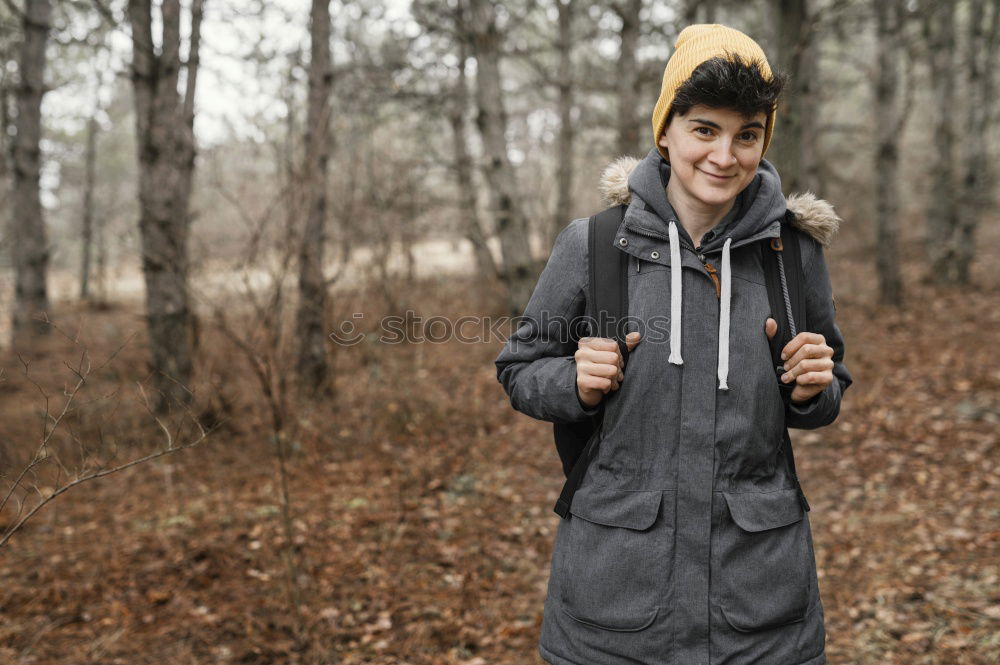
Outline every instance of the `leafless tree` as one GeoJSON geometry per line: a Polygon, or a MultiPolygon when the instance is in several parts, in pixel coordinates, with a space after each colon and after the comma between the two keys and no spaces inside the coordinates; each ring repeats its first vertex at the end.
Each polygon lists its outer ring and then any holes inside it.
{"type": "MultiPolygon", "coordinates": [[[[457,59],[453,84],[445,88],[412,92],[414,102],[429,114],[442,110],[448,121],[451,137],[451,157],[447,165],[454,178],[457,191],[456,207],[460,218],[459,231],[472,245],[478,274],[485,278],[501,278],[501,270],[488,246],[489,233],[479,212],[477,191],[479,186],[476,175],[476,162],[472,153],[467,116],[471,108],[468,79],[466,72],[472,51],[467,2],[441,3],[434,0],[417,0],[410,6],[414,17],[426,34],[441,37],[442,51],[454,53],[457,59]]],[[[422,71],[422,81],[432,81],[433,77],[422,71]]]]}
{"type": "Polygon", "coordinates": [[[966,48],[966,67],[969,99],[966,104],[966,120],[963,135],[964,161],[960,200],[960,213],[955,236],[955,279],[960,284],[968,284],[970,280],[970,269],[975,257],[975,235],[984,211],[992,202],[991,193],[996,182],[996,173],[987,156],[988,137],[995,101],[993,97],[995,65],[1000,57],[1000,0],[971,0],[969,6],[966,48]]]}
{"type": "Polygon", "coordinates": [[[616,79],[618,112],[617,125],[617,154],[622,155],[631,155],[644,154],[640,140],[640,121],[637,111],[641,106],[639,82],[640,72],[637,55],[640,33],[640,13],[644,4],[643,0],[620,0],[612,4],[612,8],[621,20],[619,56],[616,63],[617,73],[616,79]]]}
{"type": "Polygon", "coordinates": [[[81,253],[80,298],[85,301],[90,298],[90,286],[91,256],[94,243],[94,194],[96,178],[96,153],[97,137],[99,129],[96,114],[87,119],[84,174],[84,192],[81,218],[81,253]]]}
{"type": "Polygon", "coordinates": [[[160,6],[161,46],[154,46],[152,0],[129,0],[128,13],[132,31],[132,66],[139,170],[140,228],[142,263],[146,286],[146,310],[154,376],[156,412],[163,412],[175,403],[186,404],[192,398],[188,388],[192,375],[192,359],[196,338],[188,288],[189,266],[188,242],[191,220],[189,206],[196,151],[193,130],[195,93],[197,80],[203,0],[192,0],[189,49],[186,63],[181,60],[181,0],[164,0],[160,6]],[[182,67],[187,71],[183,95],[179,89],[179,75],[182,67]]]}
{"type": "Polygon", "coordinates": [[[12,344],[16,347],[29,346],[33,336],[49,333],[47,275],[50,253],[40,196],[41,150],[41,105],[45,87],[46,46],[50,29],[51,7],[49,0],[28,0],[20,14],[23,33],[18,68],[16,135],[13,152],[13,215],[10,228],[12,257],[15,268],[15,299],[12,315],[13,333],[12,344]]]}
{"type": "Polygon", "coordinates": [[[899,94],[901,63],[904,53],[901,42],[906,10],[902,0],[872,0],[876,21],[877,76],[875,82],[875,102],[873,110],[878,119],[876,123],[875,191],[876,261],[879,283],[879,299],[884,304],[901,305],[903,300],[903,286],[899,266],[899,154],[906,109],[899,94]]]}
{"type": "Polygon", "coordinates": [[[308,99],[305,143],[307,184],[305,191],[308,201],[305,229],[300,241],[299,266],[299,300],[297,312],[298,355],[297,364],[300,386],[305,393],[313,396],[330,391],[329,373],[327,361],[325,314],[328,297],[323,268],[327,210],[327,180],[330,140],[330,100],[333,76],[330,48],[330,20],[329,0],[312,0],[310,19],[311,57],[308,78],[308,99]]]}
{"type": "MultiPolygon", "coordinates": [[[[468,141],[468,129],[466,114],[469,107],[468,82],[465,71],[469,56],[469,46],[464,40],[458,41],[459,60],[457,68],[457,77],[451,102],[448,106],[448,117],[452,135],[453,151],[452,171],[455,175],[458,188],[459,208],[462,217],[465,221],[462,227],[473,248],[479,276],[500,277],[500,271],[487,243],[487,236],[477,208],[476,183],[473,177],[474,169],[468,141]]],[[[458,12],[463,8],[459,4],[458,12]]]]}
{"type": "Polygon", "coordinates": [[[496,7],[492,0],[462,0],[468,3],[470,41],[477,64],[476,88],[477,126],[483,139],[485,154],[485,172],[490,194],[491,206],[502,251],[502,276],[508,291],[508,309],[512,316],[520,315],[529,299],[538,271],[532,256],[528,237],[529,227],[521,199],[514,169],[508,157],[506,136],[507,122],[500,68],[502,37],[497,24],[496,7]]]}
{"type": "Polygon", "coordinates": [[[958,278],[956,236],[959,215],[956,182],[955,147],[952,102],[955,98],[956,86],[956,56],[955,2],[928,2],[924,4],[923,28],[927,46],[934,105],[933,143],[935,151],[931,166],[932,182],[926,220],[926,247],[929,260],[929,281],[940,284],[954,283],[958,278]]]}
{"type": "Polygon", "coordinates": [[[818,62],[815,43],[816,14],[810,12],[810,3],[806,0],[770,0],[777,27],[777,68],[789,76],[788,86],[782,98],[780,114],[781,129],[775,133],[768,159],[774,161],[782,176],[783,189],[788,193],[818,188],[816,150],[817,88],[818,62]]]}
{"type": "Polygon", "coordinates": [[[697,23],[715,23],[717,19],[717,12],[718,4],[717,0],[687,0],[684,3],[684,16],[686,25],[697,23]]]}
{"type": "Polygon", "coordinates": [[[574,38],[573,21],[576,11],[571,0],[555,0],[558,12],[558,29],[556,43],[558,58],[556,83],[558,112],[560,120],[558,140],[558,153],[556,169],[557,193],[556,205],[548,240],[550,245],[558,233],[570,221],[572,201],[572,190],[574,174],[574,144],[577,135],[576,124],[573,115],[576,85],[573,52],[576,42],[574,38]]]}

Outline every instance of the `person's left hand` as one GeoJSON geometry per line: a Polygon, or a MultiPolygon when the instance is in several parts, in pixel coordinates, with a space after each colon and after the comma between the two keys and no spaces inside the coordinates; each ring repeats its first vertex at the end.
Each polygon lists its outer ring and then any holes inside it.
{"type": "MultiPolygon", "coordinates": [[[[791,402],[804,402],[824,390],[833,380],[832,370],[834,366],[832,359],[833,349],[825,343],[825,339],[822,334],[810,332],[800,332],[782,350],[785,373],[781,378],[783,383],[796,382],[791,397],[791,402]]],[[[770,340],[777,333],[777,322],[769,317],[765,323],[765,333],[770,340]]]]}

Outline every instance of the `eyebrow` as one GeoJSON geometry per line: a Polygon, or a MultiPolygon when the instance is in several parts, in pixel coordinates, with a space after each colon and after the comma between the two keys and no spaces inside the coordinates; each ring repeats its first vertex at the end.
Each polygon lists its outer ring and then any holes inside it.
{"type": "MultiPolygon", "coordinates": [[[[718,129],[722,129],[721,126],[716,123],[709,120],[698,118],[693,118],[688,121],[691,122],[702,124],[718,129]]],[[[743,130],[753,128],[758,128],[765,131],[764,125],[759,122],[752,122],[743,125],[740,129],[743,130]]]]}

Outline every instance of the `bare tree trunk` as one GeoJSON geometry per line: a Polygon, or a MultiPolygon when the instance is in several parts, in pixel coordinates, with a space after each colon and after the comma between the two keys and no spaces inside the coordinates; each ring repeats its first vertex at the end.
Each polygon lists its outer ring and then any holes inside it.
{"type": "Polygon", "coordinates": [[[90,277],[91,259],[93,244],[94,200],[96,152],[96,142],[98,130],[96,112],[88,119],[85,152],[84,194],[83,199],[81,245],[82,254],[81,259],[80,299],[85,301],[90,299],[90,277]]]}
{"type": "Polygon", "coordinates": [[[95,217],[95,235],[93,243],[96,250],[93,274],[97,299],[102,302],[107,301],[107,276],[108,254],[107,227],[107,214],[95,217]]]}
{"type": "MultiPolygon", "coordinates": [[[[12,151],[10,136],[11,120],[9,112],[9,92],[7,76],[5,71],[0,68],[0,200],[9,202],[12,188],[10,177],[11,172],[10,159],[12,151]]],[[[8,245],[13,227],[13,223],[8,206],[1,206],[0,211],[0,251],[7,252],[13,250],[8,245]]],[[[6,54],[0,51],[0,58],[5,58],[6,54]]]]}
{"type": "Polygon", "coordinates": [[[815,156],[816,81],[817,71],[816,53],[811,45],[813,26],[809,13],[807,0],[772,0],[772,8],[777,20],[778,30],[778,69],[789,75],[789,88],[784,95],[780,115],[781,130],[775,133],[768,155],[781,174],[783,189],[788,193],[815,188],[817,163],[815,156]]]}
{"type": "Polygon", "coordinates": [[[808,15],[799,48],[798,83],[792,86],[798,96],[799,116],[799,126],[798,144],[799,166],[789,186],[799,191],[809,190],[823,195],[822,181],[819,176],[819,162],[817,140],[820,133],[819,126],[819,55],[816,43],[817,39],[815,17],[808,15]]]}
{"type": "Polygon", "coordinates": [[[956,279],[959,284],[969,284],[971,265],[975,257],[975,235],[984,210],[990,204],[990,194],[993,177],[986,151],[989,122],[993,105],[991,64],[997,62],[1000,27],[1000,0],[992,0],[989,31],[983,30],[986,19],[986,0],[970,0],[969,31],[967,45],[968,99],[965,138],[965,168],[961,196],[962,210],[957,231],[956,254],[956,279]]]}
{"type": "Polygon", "coordinates": [[[502,251],[502,276],[508,290],[508,309],[512,316],[520,315],[529,300],[538,271],[532,256],[528,237],[529,227],[523,210],[514,170],[508,158],[506,138],[507,116],[504,108],[500,61],[501,38],[497,29],[495,7],[490,0],[468,0],[471,20],[471,44],[478,68],[476,80],[477,126],[483,138],[486,163],[485,171],[502,251]]]}
{"type": "Polygon", "coordinates": [[[306,136],[306,166],[308,210],[305,228],[301,241],[299,259],[299,301],[297,314],[298,358],[297,370],[302,389],[309,395],[329,394],[331,390],[326,354],[325,314],[327,303],[327,287],[323,269],[327,208],[327,179],[330,144],[330,102],[333,74],[330,49],[330,35],[331,23],[328,0],[312,0],[310,20],[311,59],[308,76],[309,83],[306,136]]]}
{"type": "Polygon", "coordinates": [[[188,241],[190,222],[189,204],[195,157],[193,126],[193,105],[197,72],[202,0],[193,0],[191,33],[185,95],[178,92],[179,71],[182,65],[180,54],[180,0],[162,0],[162,44],[158,54],[153,44],[151,0],[129,0],[129,17],[132,28],[133,53],[132,74],[136,112],[137,143],[139,163],[140,228],[143,270],[146,284],[146,307],[156,393],[153,408],[162,413],[174,403],[187,404],[192,396],[188,387],[192,376],[194,323],[189,300],[188,280],[189,266],[188,241]]]}
{"type": "MultiPolygon", "coordinates": [[[[449,120],[452,130],[454,159],[453,164],[458,188],[460,213],[465,221],[464,225],[466,237],[473,246],[478,274],[484,277],[500,277],[499,269],[487,244],[487,234],[483,232],[482,223],[477,212],[475,184],[473,178],[473,164],[468,145],[468,136],[465,115],[469,103],[465,66],[468,60],[468,48],[464,40],[459,39],[459,52],[458,80],[455,87],[452,103],[449,107],[449,120]]],[[[461,12],[461,6],[457,11],[461,12]]]]}
{"type": "Polygon", "coordinates": [[[574,169],[574,157],[575,123],[572,116],[574,101],[574,88],[572,60],[573,37],[572,30],[573,10],[571,0],[558,0],[558,39],[557,44],[559,59],[557,79],[560,126],[558,141],[557,186],[557,201],[552,225],[546,245],[550,245],[558,233],[570,220],[571,198],[574,169]]]}
{"type": "Polygon", "coordinates": [[[718,4],[716,0],[686,0],[683,6],[685,26],[696,23],[716,23],[717,9],[718,4]]]}
{"type": "Polygon", "coordinates": [[[898,260],[899,254],[898,240],[899,192],[898,174],[900,137],[903,129],[903,114],[899,103],[898,86],[900,75],[900,59],[902,52],[900,37],[904,9],[900,0],[873,0],[877,28],[876,43],[878,67],[875,89],[875,104],[877,147],[875,167],[876,221],[876,260],[879,283],[880,302],[893,305],[902,305],[903,289],[898,260]]]}
{"type": "Polygon", "coordinates": [[[625,0],[612,4],[613,9],[622,20],[619,57],[617,61],[618,136],[617,151],[618,155],[631,155],[644,154],[640,141],[640,120],[636,111],[641,106],[639,102],[639,72],[637,54],[640,26],[639,14],[643,5],[643,0],[625,0]]]}
{"type": "Polygon", "coordinates": [[[49,0],[34,0],[27,3],[22,18],[24,36],[19,61],[20,84],[17,90],[16,136],[13,153],[13,218],[11,224],[13,263],[15,270],[15,296],[12,321],[12,346],[30,346],[34,336],[51,332],[44,319],[48,316],[47,271],[50,256],[40,197],[40,166],[41,105],[44,89],[45,54],[51,11],[49,0]]]}
{"type": "Polygon", "coordinates": [[[957,278],[957,235],[958,217],[955,182],[954,132],[951,120],[952,113],[951,104],[955,98],[955,8],[953,2],[930,3],[924,17],[924,29],[927,39],[932,88],[936,101],[933,134],[934,138],[935,158],[932,167],[933,178],[927,214],[927,231],[926,238],[931,282],[942,284],[954,283],[957,278]]]}

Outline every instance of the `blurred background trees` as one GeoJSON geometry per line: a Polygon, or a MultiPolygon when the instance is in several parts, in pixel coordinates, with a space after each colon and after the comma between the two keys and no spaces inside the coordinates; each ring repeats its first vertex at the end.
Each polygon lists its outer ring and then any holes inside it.
{"type": "Polygon", "coordinates": [[[257,238],[255,260],[266,260],[288,242],[298,242],[298,346],[298,374],[313,389],[322,385],[336,349],[324,340],[330,312],[327,293],[356,279],[383,284],[381,294],[394,310],[406,308],[406,294],[388,284],[393,277],[459,273],[487,294],[484,311],[521,313],[555,236],[571,219],[600,210],[595,181],[605,165],[622,153],[641,157],[651,145],[648,115],[658,93],[662,70],[678,31],[690,21],[717,21],[742,29],[761,41],[773,64],[791,75],[770,154],[788,193],[809,189],[832,202],[845,220],[838,246],[870,254],[878,285],[870,295],[883,303],[902,303],[908,282],[897,264],[902,243],[922,243],[923,279],[960,287],[973,281],[979,225],[996,220],[997,109],[998,1],[759,0],[754,2],[614,0],[319,1],[312,14],[297,2],[101,0],[11,2],[0,5],[0,91],[6,316],[3,344],[28,349],[63,302],[133,299],[143,293],[151,360],[163,400],[185,400],[194,372],[199,307],[191,301],[191,281],[210,280],[225,292],[224,266],[255,232],[244,223],[271,205],[284,230],[257,238]]]}

